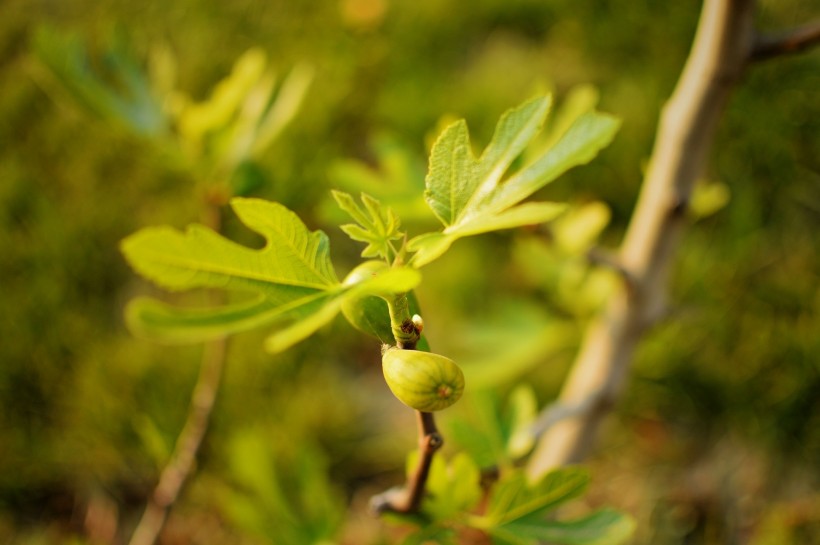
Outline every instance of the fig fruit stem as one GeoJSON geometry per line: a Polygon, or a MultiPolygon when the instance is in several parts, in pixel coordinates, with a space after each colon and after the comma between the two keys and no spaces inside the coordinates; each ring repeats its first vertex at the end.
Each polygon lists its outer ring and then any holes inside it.
{"type": "Polygon", "coordinates": [[[391,329],[398,348],[414,350],[420,337],[420,333],[410,314],[408,298],[406,293],[401,293],[393,296],[392,299],[387,299],[389,313],[391,321],[391,329]]]}
{"type": "MultiPolygon", "coordinates": [[[[371,506],[377,513],[390,512],[409,514],[418,512],[424,496],[427,480],[434,455],[443,446],[444,440],[438,430],[433,413],[416,411],[418,426],[418,437],[419,459],[416,467],[408,478],[404,487],[398,490],[390,490],[374,497],[371,501],[371,506]]],[[[392,300],[388,299],[388,306],[393,334],[399,349],[414,350],[420,337],[420,331],[410,315],[407,294],[397,294],[392,300]]]]}

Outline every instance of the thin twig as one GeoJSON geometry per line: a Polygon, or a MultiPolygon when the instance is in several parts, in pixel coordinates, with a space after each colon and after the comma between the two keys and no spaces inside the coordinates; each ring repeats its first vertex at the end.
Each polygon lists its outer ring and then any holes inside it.
{"type": "Polygon", "coordinates": [[[787,54],[792,54],[800,52],[820,43],[820,19],[802,26],[775,34],[759,34],[755,40],[751,54],[751,60],[760,61],[787,54]]]}
{"type": "MultiPolygon", "coordinates": [[[[414,471],[408,478],[404,487],[391,489],[375,496],[370,501],[371,510],[377,513],[391,512],[408,514],[418,512],[425,493],[427,479],[434,455],[443,446],[444,440],[437,428],[433,413],[416,411],[418,430],[419,461],[414,471]]],[[[421,329],[410,317],[408,301],[406,294],[399,294],[387,304],[391,320],[391,326],[398,349],[414,350],[420,338],[421,329]]]]}
{"type": "Polygon", "coordinates": [[[391,512],[408,514],[418,512],[423,499],[430,467],[435,454],[443,445],[444,441],[436,426],[433,413],[416,411],[419,431],[419,460],[415,470],[408,478],[406,485],[402,488],[389,490],[371,498],[371,509],[377,513],[391,512]]]}
{"type": "Polygon", "coordinates": [[[191,405],[186,422],[180,434],[170,460],[161,473],[158,483],[147,503],[146,508],[129,543],[133,545],[153,545],[165,523],[169,509],[176,502],[182,487],[192,472],[196,457],[207,429],[219,386],[224,365],[226,349],[225,339],[211,342],[205,346],[199,376],[192,396],[191,405]]]}

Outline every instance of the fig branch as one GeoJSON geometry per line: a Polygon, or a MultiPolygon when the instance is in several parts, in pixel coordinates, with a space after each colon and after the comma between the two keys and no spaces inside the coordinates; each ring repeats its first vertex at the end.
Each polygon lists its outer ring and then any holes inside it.
{"type": "Polygon", "coordinates": [[[402,349],[413,350],[415,349],[420,337],[420,332],[410,315],[408,298],[406,293],[394,295],[393,299],[388,301],[388,307],[391,323],[392,332],[398,348],[402,349]]]}
{"type": "MultiPolygon", "coordinates": [[[[417,410],[419,459],[417,465],[404,487],[387,491],[372,498],[371,507],[377,513],[389,512],[402,513],[417,513],[421,505],[431,464],[435,454],[442,446],[444,441],[437,428],[433,413],[417,410]]],[[[407,294],[398,294],[387,302],[391,321],[391,326],[397,345],[394,350],[415,350],[420,337],[421,327],[420,321],[410,316],[407,294]]]]}

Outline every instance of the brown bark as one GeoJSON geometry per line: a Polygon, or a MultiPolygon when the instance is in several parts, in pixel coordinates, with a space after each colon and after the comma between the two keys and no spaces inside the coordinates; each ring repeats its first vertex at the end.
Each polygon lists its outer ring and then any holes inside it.
{"type": "Polygon", "coordinates": [[[581,348],[560,395],[560,405],[588,407],[553,425],[542,435],[528,466],[529,477],[537,478],[554,467],[581,460],[589,453],[601,423],[622,390],[636,346],[646,329],[665,313],[669,272],[686,224],[685,212],[694,185],[702,170],[727,99],[741,76],[750,57],[753,41],[754,0],[705,0],[692,49],[674,92],[662,112],[652,156],[636,207],[617,258],[628,279],[602,315],[586,331],[581,348]]]}

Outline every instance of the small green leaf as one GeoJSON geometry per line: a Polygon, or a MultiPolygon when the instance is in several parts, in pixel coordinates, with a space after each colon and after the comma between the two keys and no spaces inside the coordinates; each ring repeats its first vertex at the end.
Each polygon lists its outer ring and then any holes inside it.
{"type": "Polygon", "coordinates": [[[401,545],[428,545],[432,544],[441,545],[458,545],[457,536],[455,530],[437,525],[431,525],[412,533],[404,539],[401,545]]]}
{"type": "MultiPolygon", "coordinates": [[[[468,454],[462,452],[456,455],[448,464],[441,455],[433,458],[429,472],[426,487],[427,494],[424,499],[422,506],[423,513],[434,521],[445,521],[453,519],[459,514],[470,510],[478,503],[482,495],[480,484],[481,475],[478,467],[468,454]]],[[[413,451],[408,454],[406,465],[406,470],[408,477],[415,471],[418,464],[419,451],[413,451]]]]}
{"type": "Polygon", "coordinates": [[[535,544],[545,542],[564,545],[616,545],[623,542],[630,537],[634,529],[634,521],[626,515],[612,510],[601,510],[582,518],[566,521],[525,518],[506,525],[501,534],[503,540],[507,532],[514,535],[518,538],[528,539],[527,543],[535,544]]]}
{"type": "Polygon", "coordinates": [[[331,193],[341,209],[348,213],[358,224],[350,224],[342,225],[341,229],[353,240],[368,243],[367,247],[362,252],[362,257],[381,257],[389,261],[395,254],[391,246],[391,241],[403,238],[404,233],[399,231],[400,223],[398,218],[390,207],[383,207],[379,201],[362,192],[361,199],[365,209],[361,208],[349,194],[335,190],[331,193]]]}
{"type": "Polygon", "coordinates": [[[579,519],[568,521],[558,521],[547,518],[547,514],[568,501],[581,495],[587,487],[589,477],[583,469],[569,467],[552,471],[537,483],[529,484],[523,472],[519,471],[509,474],[497,484],[491,495],[487,515],[468,519],[470,524],[489,533],[493,539],[493,543],[500,545],[536,545],[545,542],[567,545],[591,545],[618,544],[628,538],[633,529],[633,522],[629,517],[613,511],[603,510],[579,519]]]}
{"type": "Polygon", "coordinates": [[[582,494],[588,485],[589,477],[585,470],[575,467],[556,469],[548,474],[537,483],[531,485],[522,471],[516,471],[500,482],[493,491],[487,515],[493,526],[503,526],[521,519],[535,515],[541,515],[582,494]]]}
{"type": "Polygon", "coordinates": [[[694,188],[690,201],[690,213],[697,219],[701,219],[714,214],[727,205],[730,200],[731,196],[729,188],[726,184],[719,182],[708,182],[701,180],[694,188]]]}
{"type": "Polygon", "coordinates": [[[611,141],[619,125],[615,118],[595,112],[588,112],[578,117],[554,145],[527,166],[505,178],[507,171],[541,129],[551,104],[549,96],[531,100],[504,114],[500,120],[490,143],[478,160],[473,155],[466,123],[462,120],[447,127],[433,146],[427,178],[425,197],[432,210],[444,225],[443,233],[429,233],[411,240],[408,249],[416,252],[411,263],[416,266],[427,264],[443,254],[455,240],[461,237],[549,221],[563,209],[553,203],[531,203],[515,206],[567,170],[590,160],[611,141]]]}
{"type": "Polygon", "coordinates": [[[449,434],[457,445],[465,450],[482,467],[496,466],[503,469],[513,467],[515,461],[528,452],[533,442],[532,434],[529,430],[537,414],[537,402],[535,394],[530,386],[522,384],[515,387],[510,393],[503,408],[499,396],[492,390],[474,391],[469,399],[470,405],[449,421],[449,434]]]}
{"type": "Polygon", "coordinates": [[[532,425],[536,418],[538,411],[538,404],[534,389],[528,384],[524,383],[517,386],[510,394],[508,400],[507,432],[508,436],[506,448],[508,455],[513,459],[521,457],[531,450],[534,444],[534,437],[531,430],[532,425]]]}
{"type": "Polygon", "coordinates": [[[609,223],[611,215],[610,209],[605,203],[596,201],[571,208],[567,213],[559,218],[551,225],[554,238],[557,245],[566,252],[574,254],[580,254],[589,250],[596,242],[600,234],[609,223]]]}

